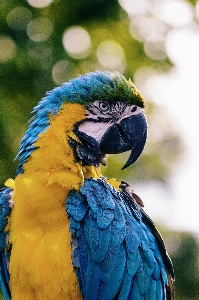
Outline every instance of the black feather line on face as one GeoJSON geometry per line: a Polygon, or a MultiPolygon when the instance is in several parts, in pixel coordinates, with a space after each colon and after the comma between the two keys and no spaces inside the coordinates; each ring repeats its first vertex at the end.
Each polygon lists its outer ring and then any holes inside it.
{"type": "MultiPolygon", "coordinates": [[[[97,119],[90,118],[86,118],[86,122],[88,121],[90,122],[97,123],[101,122],[106,123],[113,122],[113,118],[112,117],[108,118],[110,117],[105,118],[101,117],[97,117],[97,119]]],[[[85,122],[85,120],[81,121],[76,123],[75,128],[79,128],[78,127],[80,124],[85,122]]]]}
{"type": "Polygon", "coordinates": [[[85,106],[86,111],[87,110],[94,115],[97,115],[97,113],[94,113],[92,107],[88,106],[85,106]]]}
{"type": "Polygon", "coordinates": [[[74,130],[74,132],[77,136],[81,142],[81,143],[71,138],[69,140],[69,144],[73,150],[73,153],[76,160],[76,162],[81,162],[83,166],[92,166],[97,167],[101,164],[105,166],[106,164],[105,160],[106,156],[105,154],[101,154],[99,151],[99,145],[97,141],[93,138],[89,136],[82,132],[77,131],[79,130],[74,130]]]}

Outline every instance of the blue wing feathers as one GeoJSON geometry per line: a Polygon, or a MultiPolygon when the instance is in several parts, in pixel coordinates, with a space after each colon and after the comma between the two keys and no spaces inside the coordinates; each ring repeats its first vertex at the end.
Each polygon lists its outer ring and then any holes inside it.
{"type": "MultiPolygon", "coordinates": [[[[98,293],[100,281],[100,272],[99,265],[92,259],[92,255],[91,255],[89,246],[84,232],[83,231],[78,241],[79,266],[79,277],[78,277],[80,284],[80,286],[85,296],[85,299],[96,299],[98,293]]],[[[74,266],[74,261],[73,264],[74,266]]]]}
{"type": "Polygon", "coordinates": [[[93,260],[99,263],[103,260],[105,255],[108,250],[109,245],[110,241],[110,228],[108,227],[104,228],[106,229],[101,229],[95,221],[96,220],[92,217],[90,217],[89,236],[89,245],[90,247],[93,260]]]}
{"type": "Polygon", "coordinates": [[[9,202],[11,199],[11,197],[12,189],[8,188],[4,188],[0,190],[0,248],[1,246],[0,251],[4,250],[4,249],[6,246],[6,238],[7,232],[4,231],[8,222],[8,217],[10,216],[11,210],[11,203],[9,202]]]}
{"type": "Polygon", "coordinates": [[[160,276],[160,268],[156,260],[154,260],[154,263],[153,276],[155,280],[159,280],[160,276]]]}
{"type": "Polygon", "coordinates": [[[146,261],[145,259],[143,262],[146,273],[151,277],[151,276],[153,272],[153,270],[154,264],[151,268],[146,261]]]}
{"type": "Polygon", "coordinates": [[[80,193],[73,197],[73,193],[75,192],[71,192],[71,195],[68,197],[67,202],[67,210],[70,215],[71,211],[73,213],[72,216],[76,221],[81,221],[84,216],[88,207],[88,204],[85,197],[81,194],[80,193]]]}
{"type": "Polygon", "coordinates": [[[128,273],[129,272],[125,271],[124,279],[123,280],[121,289],[119,295],[118,300],[124,300],[129,299],[130,292],[132,287],[133,276],[128,274],[128,273]]]}
{"type": "Polygon", "coordinates": [[[151,249],[143,242],[142,245],[143,253],[147,263],[149,267],[153,270],[155,258],[153,253],[151,249]]]}
{"type": "Polygon", "coordinates": [[[126,238],[125,238],[127,249],[128,251],[134,253],[137,249],[140,244],[140,239],[137,233],[133,231],[131,227],[127,225],[126,228],[126,238]]]}
{"type": "Polygon", "coordinates": [[[104,185],[100,184],[100,187],[98,182],[93,180],[93,181],[94,182],[90,181],[89,188],[88,190],[87,184],[86,184],[80,188],[81,193],[87,197],[88,204],[89,204],[94,212],[97,212],[99,207],[101,207],[104,209],[114,209],[115,207],[115,202],[113,198],[113,195],[108,191],[104,185]]]}
{"type": "MultiPolygon", "coordinates": [[[[145,300],[145,297],[142,295],[141,295],[138,285],[137,279],[138,278],[134,277],[133,282],[131,293],[129,299],[130,300],[145,300]]],[[[153,298],[151,299],[153,299],[157,300],[156,299],[155,297],[153,298]]]]}
{"type": "Polygon", "coordinates": [[[2,254],[2,266],[4,270],[5,279],[8,284],[9,281],[9,274],[7,266],[7,260],[6,255],[3,251],[2,254]]]}
{"type": "Polygon", "coordinates": [[[85,298],[88,299],[96,299],[98,294],[100,283],[100,273],[99,264],[98,264],[93,260],[92,259],[90,255],[89,257],[87,271],[86,276],[87,280],[86,281],[86,291],[85,298]]]}
{"type": "Polygon", "coordinates": [[[164,267],[162,267],[161,270],[161,274],[162,280],[164,284],[167,284],[168,281],[167,274],[164,267]]]}
{"type": "Polygon", "coordinates": [[[72,234],[76,240],[78,246],[73,251],[73,264],[77,274],[84,300],[112,300],[161,299],[172,299],[167,297],[166,288],[169,284],[166,268],[159,249],[157,240],[160,238],[152,226],[152,221],[147,219],[146,214],[142,219],[142,212],[135,203],[131,205],[129,201],[124,201],[125,195],[116,190],[103,179],[86,179],[79,192],[72,191],[67,199],[66,207],[69,217],[72,234]]]}
{"type": "Polygon", "coordinates": [[[145,266],[143,262],[143,258],[141,258],[139,265],[138,271],[136,272],[136,276],[139,290],[141,295],[146,295],[147,292],[149,287],[150,280],[150,276],[146,271],[145,267],[143,266],[145,266]]]}
{"type": "Polygon", "coordinates": [[[120,248],[118,245],[112,244],[111,244],[108,252],[107,252],[105,257],[101,264],[101,279],[102,281],[107,283],[110,279],[114,270],[114,269],[118,262],[118,259],[120,248]]]}
{"type": "Polygon", "coordinates": [[[106,210],[100,207],[99,206],[97,213],[97,223],[100,229],[101,228],[105,228],[110,224],[114,217],[114,212],[110,209],[106,209],[106,210]]]}
{"type": "Polygon", "coordinates": [[[11,299],[10,296],[9,287],[6,287],[5,280],[5,279],[2,274],[3,273],[2,268],[1,266],[0,268],[0,284],[3,295],[5,299],[5,300],[9,300],[11,299]]]}
{"type": "Polygon", "coordinates": [[[122,210],[119,203],[116,203],[116,208],[114,212],[114,218],[112,222],[113,233],[114,235],[114,239],[118,241],[119,242],[121,241],[121,237],[123,239],[125,235],[126,227],[126,221],[122,210]]]}
{"type": "Polygon", "coordinates": [[[85,295],[86,291],[86,279],[87,279],[86,275],[88,263],[88,250],[89,252],[87,240],[84,232],[83,230],[82,233],[79,238],[78,241],[77,249],[78,253],[79,268],[76,268],[73,261],[74,269],[79,271],[78,276],[79,283],[84,295],[85,295]]]}
{"type": "Polygon", "coordinates": [[[113,299],[118,292],[118,290],[120,290],[122,283],[125,271],[126,260],[125,249],[123,244],[121,244],[121,245],[116,266],[111,274],[110,280],[106,283],[102,283],[100,287],[98,298],[100,300],[106,300],[113,299]]]}
{"type": "Polygon", "coordinates": [[[4,188],[0,190],[0,286],[3,293],[4,297],[6,300],[10,300],[9,279],[8,265],[9,259],[9,251],[8,249],[6,250],[9,233],[10,232],[6,231],[6,227],[8,223],[8,219],[10,215],[11,211],[11,201],[12,189],[8,188],[4,188]]]}
{"type": "Polygon", "coordinates": [[[139,267],[141,258],[140,256],[140,252],[138,251],[134,252],[133,254],[129,252],[127,254],[128,259],[127,260],[127,268],[128,274],[131,274],[129,275],[134,276],[136,273],[139,267]]]}
{"type": "Polygon", "coordinates": [[[148,298],[148,299],[152,300],[153,299],[155,294],[156,294],[156,282],[157,282],[152,276],[150,280],[149,290],[147,294],[148,298]]]}
{"type": "Polygon", "coordinates": [[[162,283],[159,279],[159,281],[157,281],[156,286],[156,296],[157,294],[156,298],[157,300],[161,300],[164,299],[163,292],[163,288],[162,283]]]}

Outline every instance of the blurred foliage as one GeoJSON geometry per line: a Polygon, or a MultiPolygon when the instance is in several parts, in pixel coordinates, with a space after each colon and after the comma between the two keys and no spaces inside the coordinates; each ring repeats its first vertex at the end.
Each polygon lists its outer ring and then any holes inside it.
{"type": "MultiPolygon", "coordinates": [[[[0,114],[0,186],[9,177],[14,177],[17,161],[13,162],[18,150],[20,142],[28,126],[27,122],[31,117],[30,113],[39,100],[44,96],[46,91],[50,90],[61,83],[86,72],[100,70],[118,71],[133,79],[138,77],[138,71],[142,70],[139,81],[144,82],[147,71],[154,69],[158,72],[167,72],[172,66],[165,49],[165,37],[172,29],[172,25],[161,18],[156,11],[156,5],[163,4],[167,1],[151,0],[140,1],[138,7],[135,0],[127,1],[132,7],[131,11],[125,9],[125,0],[75,0],[71,1],[55,0],[43,7],[35,7],[48,1],[24,0],[2,0],[0,4],[0,114]],[[140,8],[139,12],[135,13],[135,8],[140,8]]],[[[179,132],[174,126],[169,112],[153,103],[152,99],[146,99],[146,114],[149,125],[149,132],[147,144],[143,153],[137,162],[129,168],[121,172],[119,171],[126,161],[129,153],[108,158],[108,167],[103,169],[103,173],[110,177],[114,176],[129,181],[158,181],[166,184],[174,166],[184,152],[179,132]]],[[[189,234],[165,232],[164,237],[173,261],[176,275],[176,290],[177,300],[197,300],[199,293],[199,281],[198,258],[199,248],[197,240],[189,234]]],[[[187,2],[194,15],[194,7],[198,2],[194,0],[186,1],[180,0],[176,3],[187,2]]],[[[138,86],[142,91],[142,83],[138,86]]]]}
{"type": "Polygon", "coordinates": [[[165,231],[161,229],[168,253],[169,253],[173,263],[175,272],[175,284],[176,300],[199,300],[199,239],[188,233],[172,232],[165,231]]]}
{"type": "Polygon", "coordinates": [[[188,0],[188,2],[190,2],[194,7],[197,3],[197,0],[188,0]]]}

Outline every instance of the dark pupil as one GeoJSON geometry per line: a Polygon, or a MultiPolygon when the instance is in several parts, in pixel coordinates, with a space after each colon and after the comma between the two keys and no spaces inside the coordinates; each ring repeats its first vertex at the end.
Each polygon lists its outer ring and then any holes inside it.
{"type": "Polygon", "coordinates": [[[100,108],[104,110],[108,108],[107,104],[105,103],[100,103],[100,108]]]}
{"type": "Polygon", "coordinates": [[[131,112],[135,112],[137,109],[136,105],[134,108],[132,108],[131,112]]]}

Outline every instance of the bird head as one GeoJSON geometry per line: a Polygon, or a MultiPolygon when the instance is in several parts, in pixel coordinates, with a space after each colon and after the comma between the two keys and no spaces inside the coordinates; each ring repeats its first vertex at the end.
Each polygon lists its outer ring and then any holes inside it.
{"type": "Polygon", "coordinates": [[[143,98],[130,79],[128,82],[121,74],[115,73],[117,74],[98,72],[98,75],[104,75],[101,87],[97,87],[99,92],[95,91],[96,95],[94,100],[92,103],[84,104],[85,114],[85,119],[75,125],[74,131],[81,143],[74,141],[70,141],[71,145],[74,149],[75,157],[82,161],[83,165],[93,165],[98,166],[100,163],[104,165],[107,154],[117,154],[131,150],[131,153],[128,160],[125,164],[122,169],[126,168],[135,162],[143,150],[147,136],[147,122],[144,113],[144,103],[143,98]],[[108,74],[109,81],[104,81],[108,74]]]}
{"type": "MultiPolygon", "coordinates": [[[[44,135],[52,125],[52,118],[60,118],[60,111],[66,113],[66,118],[70,119],[69,112],[67,112],[67,104],[78,104],[83,107],[84,113],[81,120],[76,121],[72,124],[74,136],[67,134],[67,129],[65,129],[69,144],[73,151],[76,161],[81,163],[85,166],[93,166],[98,167],[100,163],[104,164],[105,158],[107,154],[116,154],[131,150],[130,156],[123,169],[135,162],[143,150],[146,141],[147,133],[147,123],[144,114],[144,100],[141,94],[130,79],[126,80],[124,76],[118,73],[114,73],[101,71],[97,71],[81,75],[69,81],[47,93],[34,109],[33,112],[36,113],[30,121],[30,126],[21,142],[21,146],[18,155],[20,160],[16,174],[23,173],[23,166],[29,157],[39,146],[38,140],[44,135]]],[[[76,106],[74,105],[74,116],[76,106]]]]}
{"type": "Polygon", "coordinates": [[[85,112],[86,118],[78,124],[76,124],[74,132],[78,137],[82,144],[77,143],[74,145],[75,152],[75,156],[82,160],[83,164],[93,164],[97,165],[100,163],[105,164],[106,154],[117,154],[131,150],[131,153],[128,160],[125,164],[122,169],[126,168],[135,162],[140,155],[145,145],[147,134],[147,123],[142,108],[136,105],[129,105],[125,102],[117,101],[110,101],[112,102],[96,100],[91,104],[85,106],[85,112]]]}

